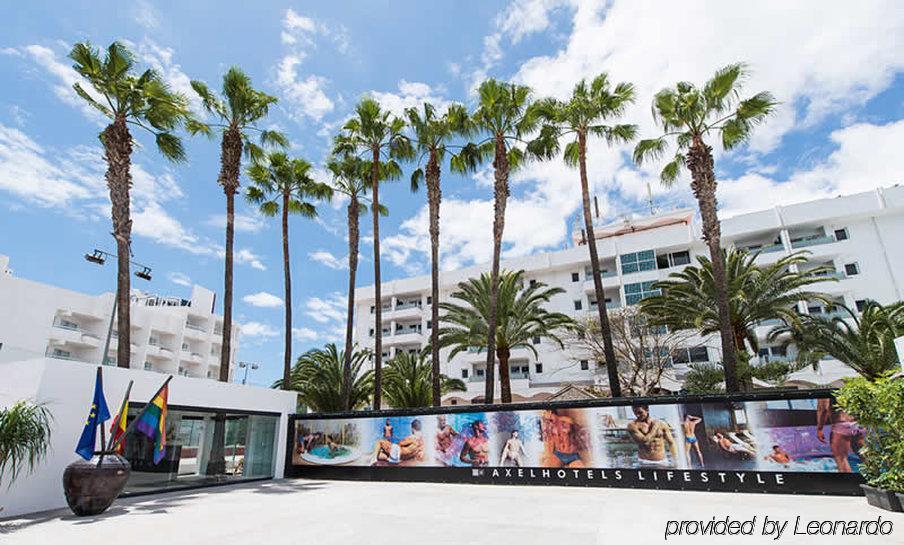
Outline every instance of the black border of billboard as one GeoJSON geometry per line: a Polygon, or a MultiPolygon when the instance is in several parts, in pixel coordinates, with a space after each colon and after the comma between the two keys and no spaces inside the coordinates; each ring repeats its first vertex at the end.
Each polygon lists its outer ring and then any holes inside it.
{"type": "Polygon", "coordinates": [[[586,486],[649,489],[827,495],[863,495],[860,485],[865,481],[859,474],[820,472],[719,471],[671,469],[595,468],[575,469],[519,468],[405,467],[314,466],[292,464],[296,422],[300,420],[347,419],[405,416],[425,416],[456,413],[603,407],[616,406],[735,402],[834,398],[834,389],[797,389],[727,394],[680,395],[501,404],[454,405],[413,409],[392,409],[376,411],[353,411],[329,413],[289,414],[286,442],[285,477],[324,479],[514,485],[586,486]]]}

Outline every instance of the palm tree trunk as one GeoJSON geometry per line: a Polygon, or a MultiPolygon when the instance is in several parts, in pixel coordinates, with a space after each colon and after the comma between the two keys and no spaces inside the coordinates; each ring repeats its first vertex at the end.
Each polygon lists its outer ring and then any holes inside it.
{"type": "Polygon", "coordinates": [[[352,196],[347,209],[348,213],[349,248],[349,277],[345,349],[343,365],[342,391],[343,407],[346,411],[351,410],[351,369],[353,326],[356,276],[358,261],[359,229],[359,204],[356,196],[352,196]]]}
{"type": "Polygon", "coordinates": [[[284,274],[285,296],[284,302],[285,310],[285,334],[284,367],[282,389],[289,390],[289,385],[291,368],[292,352],[292,311],[291,280],[289,250],[288,210],[289,204],[289,194],[285,190],[283,194],[282,213],[282,234],[284,266],[284,274]]]}
{"type": "Polygon", "coordinates": [[[441,393],[439,330],[438,324],[439,318],[439,220],[441,195],[440,178],[440,168],[435,149],[431,150],[425,173],[428,195],[429,219],[429,230],[431,242],[431,340],[432,380],[432,406],[441,406],[441,393]]]}
{"type": "MultiPolygon", "coordinates": [[[[495,379],[496,340],[498,287],[500,269],[501,247],[504,229],[505,210],[509,193],[508,181],[509,167],[504,137],[497,135],[495,139],[494,176],[494,212],[493,235],[493,258],[491,272],[491,288],[489,305],[486,374],[485,395],[485,403],[493,403],[494,399],[495,379]]],[[[510,384],[501,385],[501,392],[510,388],[510,384]]],[[[503,404],[510,402],[510,396],[508,400],[502,399],[503,404]]]]}
{"type": "Polygon", "coordinates": [[[727,393],[739,391],[737,376],[735,347],[728,301],[724,259],[721,248],[721,236],[720,225],[717,214],[716,183],[711,148],[703,142],[699,136],[695,136],[688,151],[687,165],[692,177],[691,187],[698,202],[703,226],[703,237],[709,248],[712,263],[720,325],[720,335],[727,393]]]}
{"type": "Polygon", "coordinates": [[[115,296],[117,301],[117,367],[130,368],[130,239],[132,222],[130,218],[130,198],[129,194],[132,183],[130,171],[130,157],[132,150],[131,136],[125,118],[119,116],[104,131],[102,137],[107,165],[105,177],[110,192],[113,233],[117,246],[117,287],[115,296]]]}
{"type": "Polygon", "coordinates": [[[605,362],[607,371],[611,397],[621,397],[622,395],[610,324],[605,299],[600,270],[599,260],[592,218],[586,162],[586,133],[579,131],[579,165],[582,199],[583,215],[593,277],[601,334],[603,338],[605,362]]]}
{"type": "Polygon", "coordinates": [[[234,198],[239,186],[239,173],[241,161],[242,145],[241,134],[236,127],[231,127],[224,132],[221,147],[221,169],[218,181],[223,188],[226,198],[227,207],[224,270],[223,325],[219,380],[228,383],[231,359],[232,309],[233,289],[233,258],[234,236],[234,198]]]}
{"type": "Polygon", "coordinates": [[[374,390],[373,409],[378,411],[381,407],[382,373],[382,310],[381,287],[380,260],[379,215],[379,196],[378,192],[379,178],[379,168],[380,152],[379,148],[373,148],[372,153],[371,175],[372,179],[372,199],[374,267],[375,305],[375,342],[374,365],[374,390]]]}
{"type": "Polygon", "coordinates": [[[495,352],[499,362],[500,390],[500,396],[503,403],[511,403],[510,367],[509,369],[510,350],[507,348],[500,348],[495,352]]]}

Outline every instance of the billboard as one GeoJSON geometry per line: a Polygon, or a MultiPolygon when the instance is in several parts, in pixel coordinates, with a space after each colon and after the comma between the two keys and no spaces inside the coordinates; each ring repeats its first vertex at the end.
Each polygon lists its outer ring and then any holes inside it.
{"type": "Polygon", "coordinates": [[[733,396],[607,401],[454,408],[445,407],[434,411],[393,411],[337,415],[296,415],[291,421],[287,475],[329,478],[613,486],[802,493],[859,494],[858,453],[864,441],[864,430],[833,403],[828,391],[814,393],[798,392],[769,396],[733,396]]]}

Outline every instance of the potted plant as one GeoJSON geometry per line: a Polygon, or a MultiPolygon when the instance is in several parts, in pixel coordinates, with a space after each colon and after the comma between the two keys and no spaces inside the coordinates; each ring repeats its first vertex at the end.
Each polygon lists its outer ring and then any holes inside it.
{"type": "Polygon", "coordinates": [[[892,511],[901,511],[904,498],[904,377],[887,374],[872,381],[862,377],[849,380],[837,393],[837,402],[840,408],[855,418],[866,430],[865,442],[859,453],[861,458],[860,471],[867,483],[861,486],[870,505],[892,511]]]}

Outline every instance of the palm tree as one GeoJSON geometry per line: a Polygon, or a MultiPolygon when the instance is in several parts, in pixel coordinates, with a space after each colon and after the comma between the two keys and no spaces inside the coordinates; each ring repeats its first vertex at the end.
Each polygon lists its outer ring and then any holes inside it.
{"type": "Polygon", "coordinates": [[[52,416],[45,406],[24,401],[20,401],[7,408],[0,409],[0,483],[9,474],[9,486],[24,469],[29,473],[45,458],[50,442],[52,416]]]}
{"type": "Polygon", "coordinates": [[[117,246],[117,366],[130,368],[130,270],[131,244],[130,191],[132,184],[130,169],[134,141],[129,126],[149,131],[154,137],[158,151],[166,158],[174,162],[185,161],[185,153],[181,139],[173,132],[184,125],[191,127],[195,124],[190,114],[186,97],[172,91],[164,80],[153,70],[149,69],[138,75],[133,71],[135,64],[133,55],[122,43],[113,42],[102,57],[100,51],[86,41],[75,44],[69,54],[74,70],[88,81],[93,93],[76,83],[72,86],[78,95],[110,121],[99,136],[104,149],[104,158],[107,165],[105,176],[110,195],[113,233],[117,246]]]}
{"type": "MultiPolygon", "coordinates": [[[[511,170],[517,168],[525,159],[524,151],[516,144],[536,128],[538,120],[536,110],[531,104],[529,87],[488,79],[479,86],[479,105],[471,116],[471,123],[476,130],[486,135],[484,139],[466,144],[458,155],[452,157],[451,164],[452,169],[459,172],[473,172],[489,158],[493,157],[494,184],[493,259],[491,267],[491,288],[489,293],[488,324],[486,331],[486,345],[487,355],[485,401],[492,404],[494,397],[495,364],[497,320],[497,300],[499,296],[499,284],[501,248],[505,222],[505,210],[509,193],[509,175],[511,170]]],[[[500,369],[500,375],[509,371],[500,369]]]]}
{"type": "MultiPolygon", "coordinates": [[[[395,357],[388,361],[384,374],[383,392],[387,405],[396,408],[416,408],[429,406],[433,401],[432,389],[435,377],[434,370],[435,366],[428,361],[431,351],[429,346],[415,354],[404,352],[398,352],[395,357]]],[[[439,375],[441,395],[455,391],[466,391],[466,385],[461,380],[450,378],[444,375],[439,375]]]]}
{"type": "MultiPolygon", "coordinates": [[[[592,217],[586,159],[588,136],[603,137],[608,144],[629,142],[636,135],[636,125],[624,124],[611,125],[605,123],[608,119],[620,117],[628,104],[634,102],[634,87],[628,83],[618,83],[613,89],[606,73],[598,75],[589,85],[584,79],[576,85],[570,98],[565,102],[554,99],[547,99],[540,102],[538,107],[539,115],[544,121],[539,137],[528,146],[528,150],[549,158],[559,152],[559,138],[570,137],[570,141],[565,145],[564,160],[570,167],[578,166],[582,195],[582,203],[585,233],[590,256],[596,299],[600,302],[605,300],[592,217]]],[[[611,395],[616,398],[622,396],[615,351],[606,306],[598,303],[599,324],[604,344],[605,359],[611,395]]]]}
{"type": "Polygon", "coordinates": [[[365,153],[369,155],[371,178],[374,260],[375,314],[374,389],[373,408],[378,411],[381,406],[382,352],[382,316],[379,219],[380,213],[379,190],[379,180],[384,179],[396,179],[401,176],[401,170],[396,160],[413,158],[413,151],[410,141],[403,133],[405,121],[380,108],[380,104],[371,98],[363,98],[356,107],[356,115],[344,124],[341,135],[336,138],[336,151],[343,153],[365,153]]]}
{"type": "Polygon", "coordinates": [[[450,297],[462,303],[443,302],[439,306],[447,312],[441,319],[444,325],[440,330],[439,336],[442,346],[451,346],[450,358],[463,351],[485,349],[491,318],[494,314],[498,320],[494,341],[495,358],[499,361],[501,399],[503,403],[511,402],[509,362],[512,349],[525,348],[538,357],[532,341],[535,337],[553,340],[561,348],[565,348],[558,332],[577,327],[572,319],[561,313],[547,311],[544,307],[555,295],[565,292],[560,288],[549,288],[541,282],[534,282],[525,288],[523,284],[523,271],[513,272],[503,270],[499,278],[497,305],[493,304],[493,284],[491,275],[486,273],[459,284],[458,289],[450,297]]]}
{"type": "Polygon", "coordinates": [[[255,163],[246,171],[253,184],[247,190],[246,195],[249,201],[258,205],[261,214],[271,217],[281,213],[284,279],[285,337],[283,381],[287,385],[291,368],[292,324],[292,308],[288,218],[291,212],[310,218],[317,217],[316,204],[311,201],[329,200],[333,195],[330,187],[311,178],[311,164],[301,158],[291,159],[283,152],[270,152],[262,162],[255,163]]]}
{"type": "Polygon", "coordinates": [[[634,161],[639,165],[646,159],[661,157],[673,136],[678,148],[674,156],[662,169],[660,179],[665,186],[672,186],[683,167],[691,173],[691,187],[697,200],[703,226],[703,237],[709,248],[711,259],[714,264],[715,293],[719,316],[719,325],[726,379],[726,389],[730,392],[738,392],[735,349],[732,331],[725,273],[721,256],[721,231],[717,214],[716,183],[712,151],[704,138],[714,135],[721,136],[722,148],[730,150],[746,142],[754,126],[764,120],[777,104],[769,92],[760,92],[747,99],[737,101],[747,72],[746,66],[739,63],[723,67],[700,89],[687,82],[680,82],[673,88],[665,88],[655,95],[653,102],[653,118],[665,131],[660,137],[640,141],[634,149],[634,161]]]}
{"type": "Polygon", "coordinates": [[[860,314],[845,306],[839,305],[846,316],[801,315],[796,321],[790,321],[770,332],[770,339],[788,338],[797,346],[799,360],[816,366],[821,358],[830,356],[842,362],[870,381],[876,380],[890,371],[899,370],[900,364],[893,339],[904,335],[904,303],[900,302],[885,306],[868,300],[860,314]]]}
{"type": "Polygon", "coordinates": [[[270,107],[277,99],[253,88],[250,78],[239,67],[231,67],[224,76],[221,96],[216,96],[202,81],[192,80],[191,85],[201,99],[204,109],[216,118],[216,123],[199,124],[193,127],[193,131],[211,135],[214,128],[222,131],[219,182],[226,197],[226,226],[223,311],[224,317],[219,374],[219,381],[228,382],[231,352],[233,282],[234,210],[235,195],[240,187],[239,179],[243,154],[252,160],[262,160],[265,151],[250,138],[251,133],[257,133],[262,146],[288,146],[288,141],[284,135],[276,131],[260,129],[258,125],[267,115],[270,107]]]}
{"type": "Polygon", "coordinates": [[[467,112],[463,106],[456,104],[451,104],[441,117],[437,114],[432,104],[424,103],[422,111],[412,107],[406,110],[409,124],[414,134],[415,146],[419,154],[418,163],[426,157],[426,165],[415,169],[411,176],[411,189],[416,192],[422,179],[426,182],[429,214],[429,229],[431,245],[431,337],[430,344],[432,348],[431,359],[433,368],[432,375],[432,406],[441,406],[442,384],[440,373],[440,364],[438,331],[439,273],[439,247],[441,188],[440,183],[441,165],[450,148],[449,140],[455,135],[465,133],[468,129],[469,121],[467,112]]]}
{"type": "MultiPolygon", "coordinates": [[[[755,263],[759,254],[731,248],[724,254],[725,279],[733,345],[743,352],[747,343],[755,355],[759,348],[755,327],[766,320],[779,319],[792,323],[800,318],[797,308],[798,302],[812,300],[829,301],[824,294],[803,289],[816,283],[836,280],[825,275],[832,267],[822,266],[801,272],[797,269],[807,261],[808,252],[797,252],[780,258],[773,263],[760,266],[755,263]]],[[[661,294],[642,299],[639,304],[643,313],[649,317],[652,324],[668,326],[673,329],[693,329],[706,336],[720,331],[721,319],[716,299],[717,285],[715,270],[710,259],[704,256],[697,256],[698,265],[689,265],[682,270],[670,274],[667,280],[654,283],[652,287],[661,290],[661,294]]]]}
{"type": "Polygon", "coordinates": [[[313,349],[301,355],[293,368],[286,388],[281,380],[275,381],[274,386],[299,392],[299,402],[317,412],[337,412],[349,409],[359,409],[366,406],[372,393],[373,371],[362,369],[370,354],[368,350],[354,351],[351,357],[353,379],[349,388],[351,403],[347,405],[343,394],[344,354],[333,342],[322,348],[313,349]]]}
{"type": "Polygon", "coordinates": [[[343,397],[346,401],[345,410],[350,410],[352,406],[349,397],[351,391],[347,388],[351,380],[351,360],[353,349],[353,327],[355,296],[356,277],[358,262],[360,233],[359,228],[360,213],[367,213],[367,203],[363,202],[370,187],[369,169],[367,162],[353,155],[347,154],[340,157],[333,157],[328,160],[327,167],[332,175],[332,191],[348,196],[347,215],[349,252],[348,256],[349,276],[343,375],[343,397]]]}

